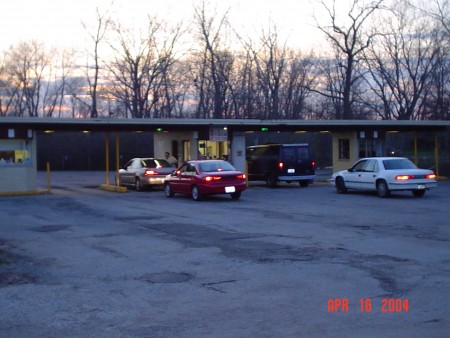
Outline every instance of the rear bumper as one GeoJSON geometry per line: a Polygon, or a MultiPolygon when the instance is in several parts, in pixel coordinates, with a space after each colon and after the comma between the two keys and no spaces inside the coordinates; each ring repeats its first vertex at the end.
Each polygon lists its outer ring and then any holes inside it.
{"type": "Polygon", "coordinates": [[[199,185],[199,187],[201,194],[207,195],[214,194],[228,194],[225,190],[226,187],[235,187],[235,191],[238,192],[244,191],[246,188],[246,182],[229,182],[231,183],[211,184],[205,184],[199,185]]]}
{"type": "Polygon", "coordinates": [[[314,181],[316,177],[316,175],[307,175],[291,176],[285,175],[287,176],[278,176],[278,180],[281,181],[314,181]]]}
{"type": "Polygon", "coordinates": [[[147,185],[163,185],[166,177],[168,175],[164,175],[160,176],[156,176],[146,177],[141,178],[141,180],[142,184],[147,185]]]}
{"type": "Polygon", "coordinates": [[[437,181],[417,181],[415,182],[411,182],[393,183],[389,184],[389,189],[393,191],[410,190],[419,190],[435,188],[437,187],[437,181]]]}

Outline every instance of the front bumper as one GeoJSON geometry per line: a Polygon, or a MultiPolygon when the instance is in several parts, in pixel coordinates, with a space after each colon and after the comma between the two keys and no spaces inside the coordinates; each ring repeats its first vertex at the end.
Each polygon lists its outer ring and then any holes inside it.
{"type": "Polygon", "coordinates": [[[283,176],[278,176],[278,180],[281,181],[314,181],[316,177],[316,175],[303,175],[295,176],[285,175],[283,176]]]}

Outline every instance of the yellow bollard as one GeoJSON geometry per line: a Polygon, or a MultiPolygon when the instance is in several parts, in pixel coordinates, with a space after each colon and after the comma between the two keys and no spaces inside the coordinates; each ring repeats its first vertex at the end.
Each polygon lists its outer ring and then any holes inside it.
{"type": "Polygon", "coordinates": [[[47,192],[50,193],[51,193],[51,182],[50,167],[50,163],[48,162],[46,163],[47,179],[47,192]]]}

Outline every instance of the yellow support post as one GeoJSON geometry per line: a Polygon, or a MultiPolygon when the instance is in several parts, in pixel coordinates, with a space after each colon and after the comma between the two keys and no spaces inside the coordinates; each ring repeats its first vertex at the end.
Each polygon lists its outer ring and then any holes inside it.
{"type": "Polygon", "coordinates": [[[110,133],[106,132],[105,141],[105,165],[106,177],[105,184],[108,185],[110,184],[109,173],[109,134],[110,133]]]}
{"type": "Polygon", "coordinates": [[[119,178],[120,160],[120,148],[119,139],[119,135],[120,134],[116,133],[116,185],[118,186],[120,185],[119,178]]]}
{"type": "Polygon", "coordinates": [[[434,148],[435,156],[435,173],[436,177],[439,177],[439,166],[438,149],[438,134],[436,131],[435,136],[435,150],[434,148]]]}
{"type": "Polygon", "coordinates": [[[50,167],[50,163],[48,162],[46,162],[47,179],[47,192],[50,193],[51,193],[51,182],[50,167]]]}
{"type": "MultiPolygon", "coordinates": [[[[127,188],[125,187],[120,187],[118,183],[116,182],[117,185],[110,185],[109,172],[109,134],[107,131],[106,136],[105,146],[106,150],[106,184],[101,184],[100,189],[113,192],[119,192],[123,193],[127,192],[127,188]]],[[[118,172],[119,160],[118,158],[119,154],[118,135],[116,135],[116,162],[117,168],[116,172],[118,172]]]]}
{"type": "Polygon", "coordinates": [[[417,167],[418,163],[418,159],[417,142],[417,132],[414,132],[414,162],[416,165],[417,167]]]}

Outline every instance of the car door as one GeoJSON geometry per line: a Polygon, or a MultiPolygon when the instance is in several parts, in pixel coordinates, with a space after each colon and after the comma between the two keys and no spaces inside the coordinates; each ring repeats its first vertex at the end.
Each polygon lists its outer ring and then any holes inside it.
{"type": "Polygon", "coordinates": [[[185,193],[190,193],[192,185],[193,185],[195,181],[196,169],[194,164],[190,163],[187,164],[181,168],[184,170],[180,170],[179,177],[179,186],[180,192],[185,193]]]}
{"type": "Polygon", "coordinates": [[[378,162],[374,159],[370,159],[368,160],[367,160],[362,170],[359,174],[359,185],[360,189],[369,190],[375,190],[375,183],[377,178],[378,168],[378,162]]]}
{"type": "Polygon", "coordinates": [[[368,160],[364,159],[356,163],[352,168],[348,170],[345,176],[345,184],[348,188],[355,189],[361,189],[361,173],[362,173],[367,161],[368,160]]]}
{"type": "Polygon", "coordinates": [[[129,184],[133,182],[130,179],[131,176],[130,171],[132,167],[133,160],[130,160],[130,161],[126,163],[124,167],[120,171],[120,177],[121,183],[125,184],[129,184]]]}
{"type": "Polygon", "coordinates": [[[170,179],[170,183],[171,187],[174,192],[183,193],[187,193],[190,191],[190,187],[188,191],[188,182],[190,182],[190,179],[192,175],[189,174],[189,170],[192,170],[193,165],[189,163],[186,163],[180,167],[176,172],[176,173],[172,175],[170,179]]]}
{"type": "Polygon", "coordinates": [[[141,160],[139,159],[134,159],[131,164],[131,166],[127,168],[127,179],[129,184],[134,184],[135,182],[135,178],[137,173],[142,167],[141,160]]]}

